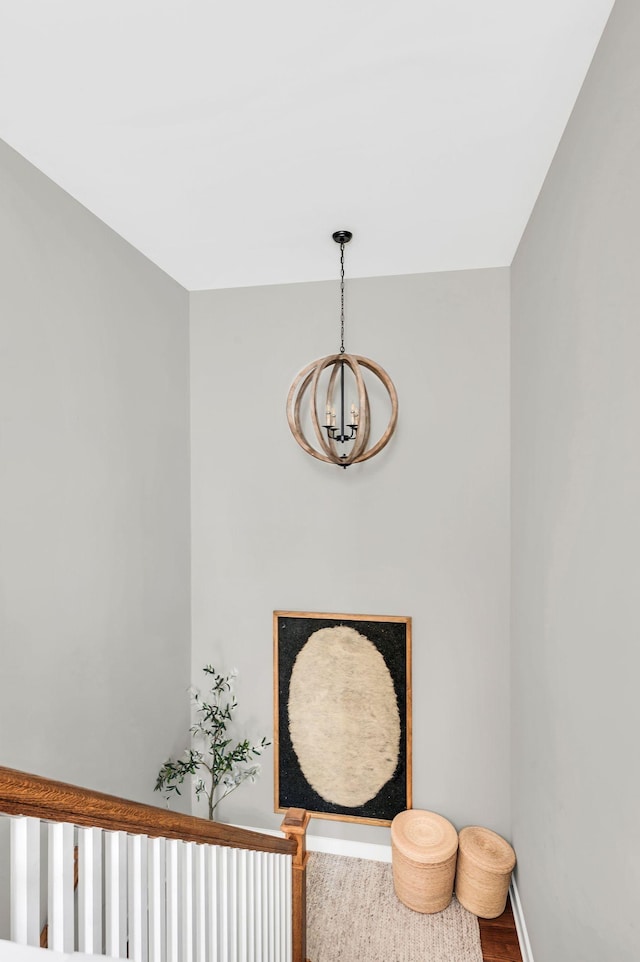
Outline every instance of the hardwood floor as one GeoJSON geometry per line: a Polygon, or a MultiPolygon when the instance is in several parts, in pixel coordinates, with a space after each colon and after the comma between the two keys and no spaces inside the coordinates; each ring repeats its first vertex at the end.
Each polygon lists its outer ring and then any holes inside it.
{"type": "Polygon", "coordinates": [[[504,913],[496,919],[490,920],[479,919],[481,942],[484,962],[522,962],[522,957],[520,951],[513,913],[509,898],[504,913]]]}

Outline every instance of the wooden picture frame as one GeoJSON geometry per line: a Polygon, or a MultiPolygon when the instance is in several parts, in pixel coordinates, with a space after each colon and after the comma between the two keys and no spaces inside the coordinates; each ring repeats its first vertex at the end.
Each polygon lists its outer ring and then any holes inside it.
{"type": "Polygon", "coordinates": [[[388,826],[397,813],[412,807],[411,618],[400,616],[273,611],[274,664],[274,809],[280,813],[292,807],[306,809],[315,817],[388,826]]]}

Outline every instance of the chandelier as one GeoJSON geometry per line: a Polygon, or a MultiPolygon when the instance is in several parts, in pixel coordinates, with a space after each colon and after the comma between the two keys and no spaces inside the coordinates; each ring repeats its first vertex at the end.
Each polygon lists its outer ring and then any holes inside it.
{"type": "Polygon", "coordinates": [[[345,352],[344,271],[344,247],[353,237],[351,231],[341,230],[332,234],[333,240],[340,245],[340,352],[314,361],[301,370],[292,383],[287,400],[287,415],[290,428],[297,442],[307,453],[320,460],[344,467],[370,459],[387,445],[396,427],[398,408],[397,394],[392,381],[384,369],[370,358],[345,352]],[[371,419],[369,396],[364,371],[368,371],[382,384],[390,403],[390,416],[386,427],[377,441],[370,445],[371,419]],[[312,428],[315,446],[306,438],[302,423],[303,413],[312,428]]]}

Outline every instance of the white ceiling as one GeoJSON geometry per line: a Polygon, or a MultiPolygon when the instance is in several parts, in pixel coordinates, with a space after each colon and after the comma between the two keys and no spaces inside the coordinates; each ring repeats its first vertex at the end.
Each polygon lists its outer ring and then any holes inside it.
{"type": "Polygon", "coordinates": [[[355,231],[347,260],[348,277],[509,265],[612,7],[613,0],[319,0],[170,0],[0,0],[0,136],[189,290],[335,278],[338,265],[332,230],[345,227],[355,231]]]}

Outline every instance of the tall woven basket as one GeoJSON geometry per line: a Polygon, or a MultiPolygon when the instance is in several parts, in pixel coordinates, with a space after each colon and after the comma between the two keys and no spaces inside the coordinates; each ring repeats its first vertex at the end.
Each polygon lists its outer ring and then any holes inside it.
{"type": "Polygon", "coordinates": [[[410,810],[401,813],[394,818],[391,829],[393,875],[395,892],[400,901],[412,910],[423,913],[436,913],[444,910],[452,899],[458,844],[457,833],[452,824],[438,814],[420,810],[410,810]]]}
{"type": "Polygon", "coordinates": [[[512,872],[516,859],[514,851],[510,844],[499,835],[488,829],[476,826],[463,828],[459,835],[459,847],[455,887],[457,899],[465,908],[481,918],[490,919],[498,917],[504,912],[512,872]]]}

